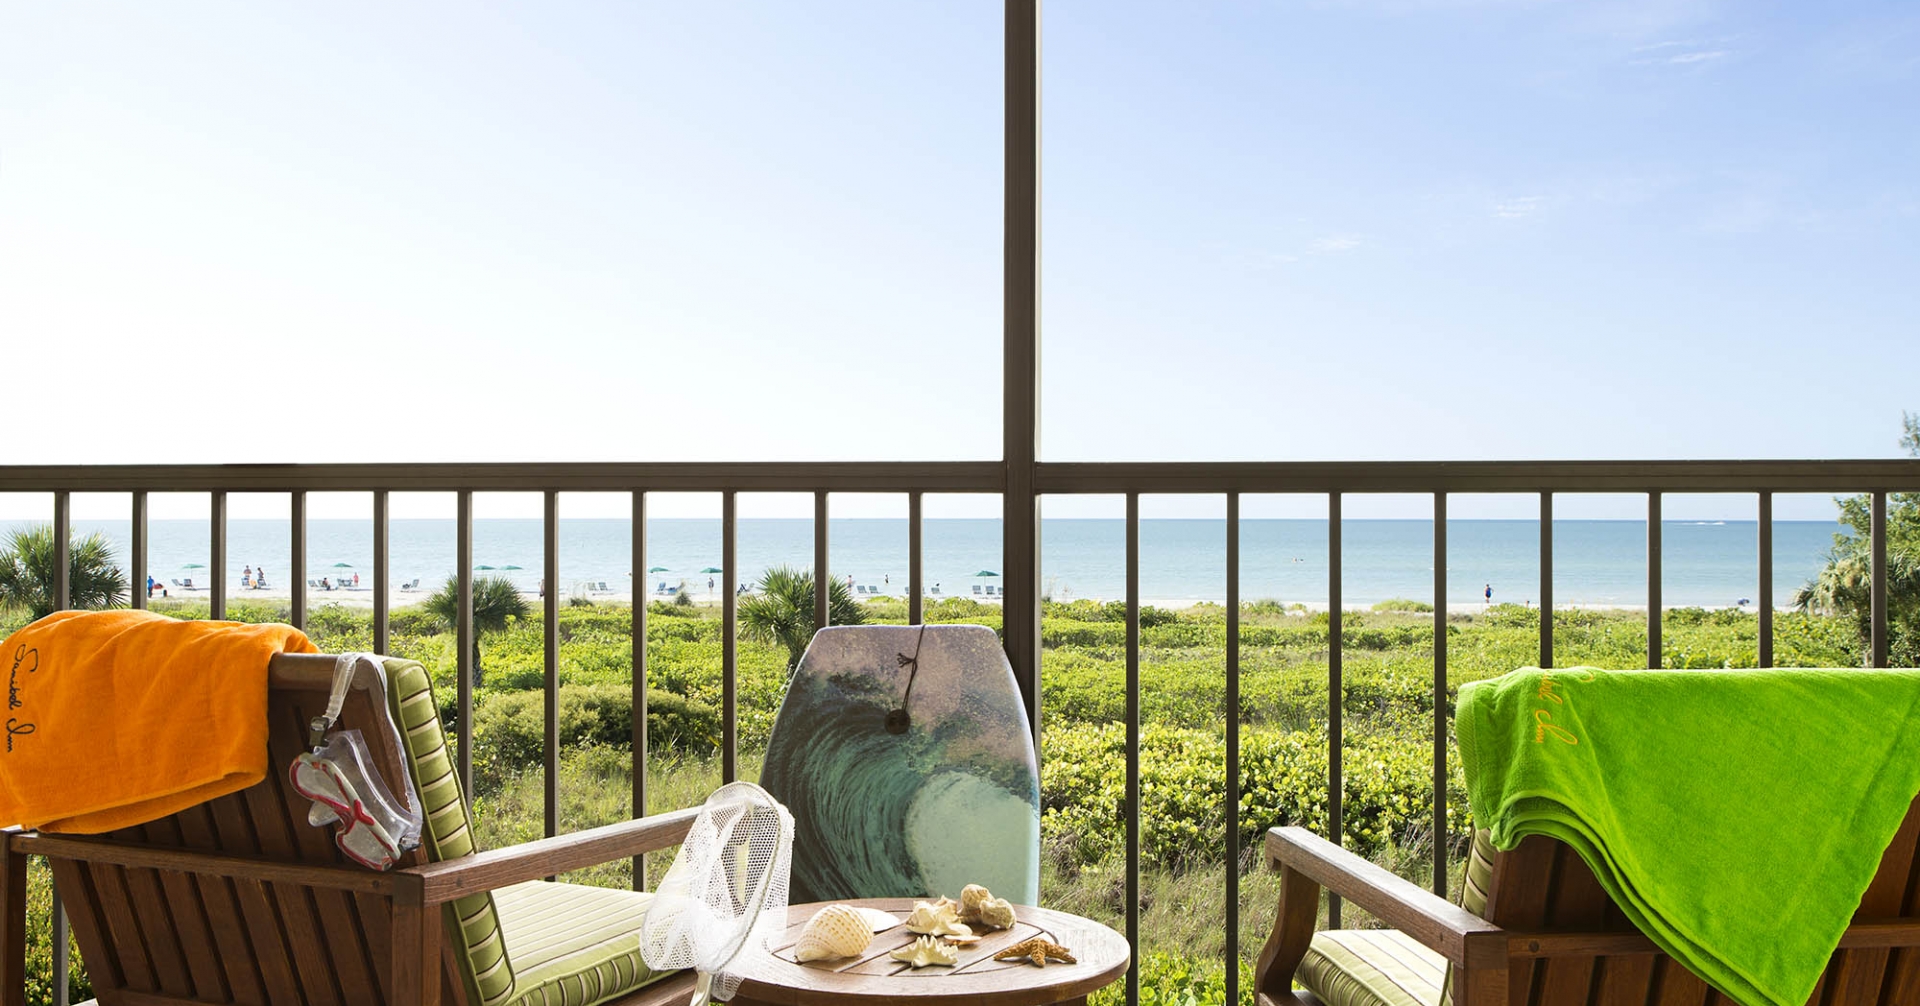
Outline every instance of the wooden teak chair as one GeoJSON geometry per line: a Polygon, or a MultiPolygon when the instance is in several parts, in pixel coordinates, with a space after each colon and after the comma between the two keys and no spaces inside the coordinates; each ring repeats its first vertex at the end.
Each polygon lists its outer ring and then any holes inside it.
{"type": "Polygon", "coordinates": [[[334,664],[332,655],[280,655],[270,664],[270,768],[263,783],[142,826],[100,836],[0,835],[0,1006],[22,1004],[25,856],[48,856],[99,1002],[111,1006],[222,1004],[320,1006],[409,1006],[446,1002],[466,1006],[638,1006],[690,999],[692,975],[648,973],[634,935],[651,895],[539,881],[543,878],[676,845],[685,837],[697,807],[487,852],[475,851],[469,818],[422,667],[412,661],[386,660],[387,688],[364,660],[355,675],[338,728],[359,728],[381,773],[391,782],[411,772],[424,806],[423,842],[388,873],[353,864],[333,847],[332,829],[307,825],[309,802],[288,785],[286,767],[307,742],[307,724],[328,702],[334,664]],[[380,720],[390,714],[404,741],[400,750],[380,720]]]}
{"type": "MultiPolygon", "coordinates": [[[[1283,876],[1276,923],[1255,970],[1260,1004],[1363,1006],[1457,1003],[1463,1006],[1733,1006],[1733,1002],[1666,955],[1629,923],[1576,853],[1558,840],[1534,836],[1507,852],[1494,851],[1483,833],[1476,834],[1459,907],[1301,828],[1272,828],[1266,839],[1266,858],[1283,876]],[[1340,896],[1396,929],[1314,932],[1322,888],[1340,896]],[[1296,979],[1312,991],[1293,992],[1296,979]]],[[[1916,799],[1889,847],[1808,1006],[1920,1006],[1920,799],[1916,799]]]]}

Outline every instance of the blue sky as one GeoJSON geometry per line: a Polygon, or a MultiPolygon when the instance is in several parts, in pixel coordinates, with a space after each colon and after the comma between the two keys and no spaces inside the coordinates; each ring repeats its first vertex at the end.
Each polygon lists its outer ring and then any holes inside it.
{"type": "MultiPolygon", "coordinates": [[[[11,384],[80,376],[96,389],[77,425],[14,401],[7,454],[15,462],[903,459],[990,458],[999,453],[1000,10],[987,0],[936,3],[56,4],[0,0],[0,327],[11,384]]],[[[1159,3],[1052,0],[1044,34],[1044,456],[1050,459],[1348,459],[1890,456],[1920,368],[1920,13],[1903,4],[1497,0],[1159,3]]]]}

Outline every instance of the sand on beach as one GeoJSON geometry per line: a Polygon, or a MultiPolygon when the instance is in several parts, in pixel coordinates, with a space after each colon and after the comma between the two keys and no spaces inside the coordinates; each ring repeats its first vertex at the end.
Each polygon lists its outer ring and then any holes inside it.
{"type": "MultiPolygon", "coordinates": [[[[338,604],[345,607],[372,609],[374,602],[371,585],[355,588],[309,589],[308,605],[338,604]]],[[[227,602],[270,602],[291,603],[291,591],[272,586],[265,589],[240,588],[228,590],[227,602]]],[[[1205,605],[1223,605],[1223,599],[1189,598],[1142,598],[1141,606],[1178,611],[1205,605]]],[[[1555,604],[1555,611],[1627,611],[1645,613],[1646,604],[1569,602],[1555,604]]],[[[575,596],[583,596],[596,603],[632,604],[632,591],[564,591],[560,597],[563,604],[575,596]]],[[[424,589],[395,589],[390,595],[390,607],[397,609],[425,602],[434,591],[424,589]]],[[[1329,601],[1281,601],[1285,607],[1305,616],[1331,610],[1329,601]]],[[[1484,615],[1491,606],[1481,601],[1447,603],[1448,614],[1484,615]]],[[[167,599],[206,600],[210,592],[205,586],[187,589],[169,586],[167,599]]],[[[1737,610],[1750,614],[1759,612],[1758,604],[1667,605],[1667,611],[1677,607],[1698,607],[1707,610],[1737,610]]],[[[925,598],[931,602],[962,597],[994,606],[1002,602],[999,596],[929,595],[925,598]]],[[[718,592],[691,591],[696,606],[719,607],[721,599],[718,592]]],[[[1372,602],[1345,602],[1341,609],[1347,612],[1372,612],[1372,602]]],[[[521,592],[529,605],[537,609],[544,601],[537,592],[521,592]]],[[[645,602],[672,601],[673,596],[655,593],[644,596],[645,602]]],[[[900,600],[904,595],[883,595],[859,600],[900,600]]],[[[1120,599],[1074,598],[1102,603],[1120,599]]],[[[1791,605],[1776,605],[1775,611],[1792,611],[1791,605]]],[[[163,599],[157,591],[152,599],[163,599]]]]}

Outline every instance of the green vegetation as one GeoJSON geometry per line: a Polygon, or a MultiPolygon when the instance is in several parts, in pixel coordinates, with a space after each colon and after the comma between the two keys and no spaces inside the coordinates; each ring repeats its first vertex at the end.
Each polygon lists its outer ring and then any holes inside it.
{"type": "MultiPolygon", "coordinates": [[[[1853,624],[1863,662],[1871,659],[1871,497],[1855,496],[1837,500],[1845,531],[1836,533],[1827,566],[1795,595],[1794,602],[1802,611],[1815,610],[1840,614],[1853,624]]],[[[1920,665],[1920,493],[1894,493],[1889,496],[1886,517],[1886,578],[1889,663],[1893,666],[1920,665]]],[[[1920,414],[1903,413],[1903,430],[1899,445],[1911,455],[1920,459],[1920,414]]]]}
{"type": "MultiPolygon", "coordinates": [[[[1256,601],[1242,607],[1241,705],[1229,715],[1225,702],[1225,609],[1218,605],[1142,610],[1142,1002],[1161,1004],[1216,1003],[1223,994],[1225,864],[1224,723],[1238,723],[1241,742],[1241,948],[1250,962],[1271,923],[1278,882],[1258,867],[1258,834],[1278,823],[1327,830],[1328,615],[1256,601]]],[[[1117,924],[1123,916],[1125,605],[1082,600],[1045,604],[1043,627],[1043,889],[1047,904],[1117,924]]],[[[1431,877],[1432,615],[1397,610],[1350,612],[1343,617],[1343,841],[1419,884],[1431,877]]],[[[603,602],[559,609],[560,825],[570,831],[625,818],[631,794],[631,609],[603,602]]],[[[656,603],[648,607],[649,809],[697,805],[720,782],[721,630],[717,607],[656,603]]],[[[482,845],[492,847],[539,837],[543,815],[543,612],[511,618],[489,637],[487,685],[474,691],[475,808],[482,845]]],[[[1498,604],[1485,613],[1448,620],[1448,715],[1456,686],[1536,662],[1540,611],[1498,604]]],[[[794,653],[780,635],[742,635],[738,677],[740,777],[755,778],[794,653]]],[[[1664,660],[1674,667],[1752,667],[1757,661],[1757,617],[1732,610],[1675,609],[1665,614],[1664,660]]],[[[1631,611],[1555,611],[1556,664],[1644,667],[1645,618],[1631,611]]],[[[1775,617],[1775,660],[1786,666],[1858,665],[1861,644],[1849,619],[1790,611],[1775,617]]],[[[432,667],[444,720],[454,719],[456,644],[445,620],[422,605],[392,613],[392,650],[432,667]]],[[[366,611],[322,604],[310,616],[310,634],[323,650],[368,649],[372,630],[366,611]]],[[[958,597],[926,604],[927,621],[1000,625],[999,606],[958,597]]],[[[1450,751],[1448,867],[1457,888],[1459,843],[1468,823],[1457,757],[1450,751]]],[[[45,894],[29,893],[29,973],[47,973],[45,894]]],[[[850,601],[867,622],[905,622],[904,600],[850,601]]],[[[228,616],[247,621],[286,620],[286,604],[235,602],[228,616]]],[[[631,865],[622,861],[572,875],[574,881],[625,887],[631,865]]],[[[159,602],[155,608],[180,617],[207,617],[206,602],[159,602]]],[[[33,892],[44,892],[45,870],[35,863],[33,892]]],[[[44,988],[30,985],[29,1002],[48,1002],[44,988]]],[[[649,858],[654,879],[672,857],[649,858]]],[[[1094,1001],[1118,1002],[1111,990],[1094,1001]]]]}
{"type": "MultiPolygon", "coordinates": [[[[511,580],[499,577],[476,577],[472,584],[472,614],[474,634],[472,642],[472,683],[476,688],[483,685],[481,640],[489,634],[504,631],[516,621],[527,617],[530,608],[511,580]]],[[[439,618],[446,629],[455,630],[460,612],[459,581],[458,576],[450,576],[444,586],[428,597],[422,606],[429,612],[439,618]]]]}
{"type": "MultiPolygon", "coordinates": [[[[816,587],[812,571],[780,566],[767,571],[759,582],[754,593],[741,601],[738,607],[739,625],[750,640],[778,644],[786,649],[789,669],[797,666],[817,628],[815,605],[816,587]]],[[[828,614],[830,625],[857,625],[865,622],[865,615],[846,583],[831,579],[828,584],[828,614]]]]}
{"type": "MultiPolygon", "coordinates": [[[[4,549],[0,551],[0,608],[26,613],[28,622],[45,616],[55,611],[56,540],[51,524],[40,524],[14,530],[8,535],[4,549]]],[[[69,537],[69,593],[72,607],[90,609],[124,606],[129,596],[126,577],[113,561],[110,544],[102,533],[95,532],[82,537],[69,537]]]]}

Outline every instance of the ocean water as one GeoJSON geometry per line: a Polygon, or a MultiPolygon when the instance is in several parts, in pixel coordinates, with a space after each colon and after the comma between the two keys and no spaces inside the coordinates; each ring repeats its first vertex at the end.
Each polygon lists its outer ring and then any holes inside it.
{"type": "MultiPolygon", "coordinates": [[[[1675,522],[1663,522],[1663,599],[1668,606],[1726,605],[1757,597],[1757,525],[1750,521],[1675,522]]],[[[1638,521],[1555,521],[1554,594],[1557,604],[1645,605],[1645,524],[1638,521]]],[[[1490,585],[1496,602],[1535,602],[1539,596],[1537,521],[1457,520],[1448,522],[1448,601],[1454,604],[1482,602],[1490,585]]],[[[1432,522],[1425,520],[1347,520],[1342,523],[1344,604],[1368,604],[1394,597],[1433,600],[1432,522]]],[[[1243,520],[1241,597],[1324,603],[1328,601],[1328,528],[1325,519],[1243,520]]],[[[1222,600],[1225,594],[1225,523],[1217,519],[1141,521],[1141,597],[1161,601],[1222,600]]],[[[1043,590],[1056,599],[1125,597],[1124,521],[1107,519],[1052,519],[1042,522],[1043,590]]],[[[947,597],[1002,582],[975,574],[1001,570],[1001,522],[991,519],[929,519],[923,526],[924,583],[947,597]]],[[[904,594],[908,572],[908,525],[900,519],[835,519],[829,526],[831,572],[894,595],[904,594]]],[[[648,563],[641,590],[684,584],[699,598],[720,578],[721,536],[717,519],[657,519],[649,522],[648,563]]],[[[560,581],[567,592],[631,590],[630,525],[626,520],[562,519],[559,531],[560,581]]],[[[451,520],[393,520],[389,556],[395,585],[419,579],[423,589],[442,582],[455,571],[455,526],[451,520]]],[[[312,520],[308,532],[309,575],[372,590],[372,526],[366,520],[312,520]]],[[[543,526],[538,519],[475,520],[474,561],[532,591],[539,585],[543,526]]],[[[812,522],[807,519],[742,519],[737,529],[740,577],[749,580],[775,564],[812,565],[812,522]]],[[[291,553],[289,523],[283,520],[230,520],[228,527],[230,596],[238,596],[243,568],[265,567],[270,587],[283,591],[291,553]]],[[[1777,521],[1774,525],[1775,600],[1782,605],[1821,568],[1838,525],[1829,521],[1777,521]]],[[[156,578],[206,581],[210,528],[205,520],[154,520],[149,524],[149,570],[156,578]]],[[[131,525],[125,521],[75,521],[77,532],[102,531],[127,569],[131,525]]]]}

